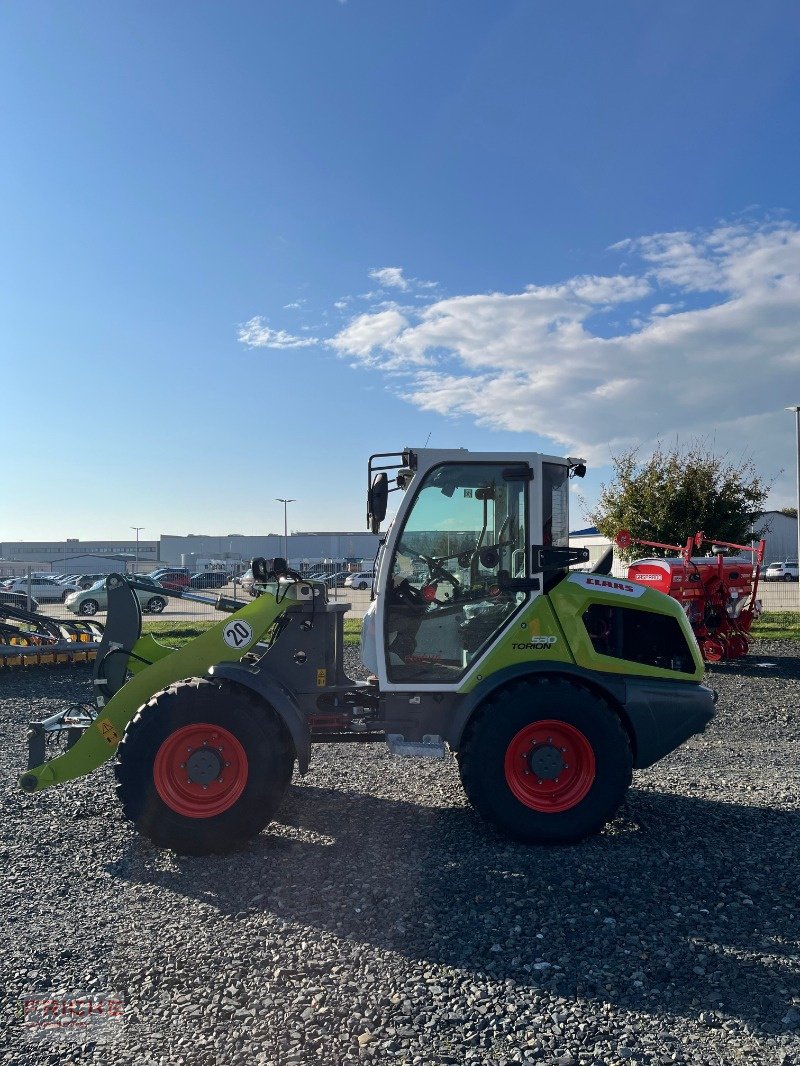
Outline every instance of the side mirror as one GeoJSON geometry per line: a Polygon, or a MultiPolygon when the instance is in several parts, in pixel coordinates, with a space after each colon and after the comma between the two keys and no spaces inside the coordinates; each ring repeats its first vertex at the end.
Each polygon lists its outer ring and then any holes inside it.
{"type": "Polygon", "coordinates": [[[388,476],[386,472],[377,472],[374,477],[368,492],[368,527],[374,535],[379,532],[380,524],[385,518],[388,505],[388,476]]]}

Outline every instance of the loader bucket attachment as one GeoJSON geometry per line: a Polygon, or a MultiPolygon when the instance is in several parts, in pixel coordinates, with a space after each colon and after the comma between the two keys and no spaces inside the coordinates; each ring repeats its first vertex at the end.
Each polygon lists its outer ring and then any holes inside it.
{"type": "MultiPolygon", "coordinates": [[[[184,647],[170,651],[162,648],[160,659],[145,666],[117,689],[77,740],[67,751],[53,759],[29,769],[20,779],[20,787],[27,792],[33,792],[89,773],[113,756],[128,723],[139,708],[157,692],[184,678],[205,675],[215,663],[236,661],[253,648],[292,601],[285,593],[280,600],[268,589],[260,596],[214,625],[184,647]]],[[[147,635],[129,648],[115,646],[118,642],[111,639],[98,667],[98,681],[100,670],[107,669],[106,684],[97,687],[111,689],[120,679],[114,659],[127,663],[128,656],[142,658],[138,653],[156,643],[147,635]]],[[[133,629],[133,617],[129,614],[118,632],[120,645],[126,636],[121,630],[127,626],[129,636],[133,629]]],[[[125,604],[121,593],[118,602],[125,604]]]]}

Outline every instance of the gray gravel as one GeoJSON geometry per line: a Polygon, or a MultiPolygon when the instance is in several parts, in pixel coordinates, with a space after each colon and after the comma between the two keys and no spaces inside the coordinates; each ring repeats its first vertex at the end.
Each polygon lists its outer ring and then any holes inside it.
{"type": "Polygon", "coordinates": [[[506,843],[482,825],[464,801],[454,763],[391,760],[381,744],[323,745],[315,749],[311,773],[293,784],[278,823],[236,856],[196,859],[159,852],[133,834],[119,816],[108,767],[83,781],[30,798],[15,789],[16,772],[24,765],[24,722],[87,692],[89,671],[81,667],[0,674],[2,800],[0,897],[4,930],[1,989],[6,993],[0,1063],[222,1064],[457,1063],[703,1063],[800,1064],[800,732],[797,715],[800,644],[764,645],[741,667],[716,669],[709,681],[721,694],[713,727],[655,767],[636,775],[626,808],[606,833],[581,846],[541,848],[506,843]],[[124,1022],[112,1044],[33,1045],[21,1029],[16,1001],[30,992],[100,993],[112,990],[125,999],[124,1022]]]}

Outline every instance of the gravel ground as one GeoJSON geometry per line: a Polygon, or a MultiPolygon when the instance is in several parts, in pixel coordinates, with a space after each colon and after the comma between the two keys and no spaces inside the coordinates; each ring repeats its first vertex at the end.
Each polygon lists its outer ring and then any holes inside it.
{"type": "Polygon", "coordinates": [[[715,669],[709,681],[721,694],[713,726],[655,767],[636,774],[627,804],[614,824],[593,841],[572,847],[523,847],[500,839],[479,822],[464,801],[454,762],[391,760],[381,744],[328,745],[316,747],[311,773],[293,783],[278,822],[236,856],[196,859],[158,852],[135,835],[119,815],[108,767],[88,779],[30,798],[16,790],[15,775],[24,765],[24,722],[87,693],[89,672],[82,667],[0,674],[1,771],[0,882],[4,936],[1,987],[5,996],[0,1063],[228,1064],[454,1063],[751,1063],[800,1064],[800,732],[797,715],[800,643],[763,644],[744,666],[715,669]],[[18,1000],[29,993],[109,994],[124,999],[123,1023],[110,1043],[35,1044],[22,1029],[18,1000]]]}

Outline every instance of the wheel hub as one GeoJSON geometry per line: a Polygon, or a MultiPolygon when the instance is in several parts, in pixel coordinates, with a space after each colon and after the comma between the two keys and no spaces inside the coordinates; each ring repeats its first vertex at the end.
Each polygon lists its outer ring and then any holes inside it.
{"type": "Polygon", "coordinates": [[[153,766],[153,780],[160,797],[176,813],[192,818],[207,818],[220,814],[234,805],[243,793],[248,779],[248,760],[243,747],[235,735],[223,727],[201,722],[178,728],[165,739],[156,754],[153,766]]]}
{"type": "Polygon", "coordinates": [[[564,721],[551,719],[534,722],[522,728],[511,740],[506,751],[504,766],[506,783],[517,800],[530,809],[543,813],[554,814],[566,811],[578,805],[588,794],[594,781],[596,769],[594,751],[586,735],[576,727],[564,721]]]}
{"type": "Polygon", "coordinates": [[[558,779],[559,775],[564,771],[565,763],[561,750],[552,744],[545,743],[540,745],[534,745],[528,757],[530,770],[537,778],[550,781],[558,779]]]}
{"type": "Polygon", "coordinates": [[[186,760],[186,767],[187,777],[190,782],[202,785],[209,784],[220,776],[224,766],[220,753],[215,748],[203,747],[193,752],[186,760]]]}

